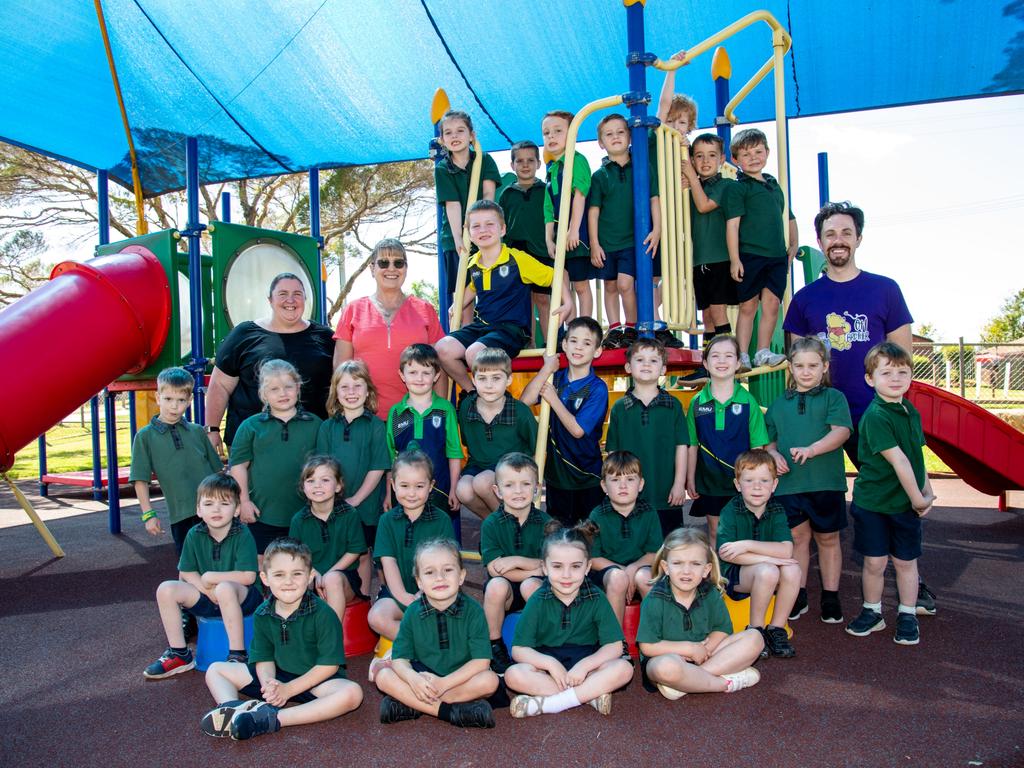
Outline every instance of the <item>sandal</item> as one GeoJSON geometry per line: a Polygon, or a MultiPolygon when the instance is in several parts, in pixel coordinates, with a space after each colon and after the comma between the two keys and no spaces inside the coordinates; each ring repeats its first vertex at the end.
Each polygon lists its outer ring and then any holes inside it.
{"type": "Polygon", "coordinates": [[[510,715],[515,718],[521,718],[530,717],[542,714],[542,708],[544,700],[544,696],[534,696],[522,694],[513,697],[509,705],[510,715]]]}

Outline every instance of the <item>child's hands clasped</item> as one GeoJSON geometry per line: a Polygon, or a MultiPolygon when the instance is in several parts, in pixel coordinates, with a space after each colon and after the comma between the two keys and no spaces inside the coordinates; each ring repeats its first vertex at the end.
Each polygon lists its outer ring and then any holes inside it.
{"type": "Polygon", "coordinates": [[[570,670],[566,671],[567,680],[567,684],[566,688],[579,686],[584,682],[589,672],[588,670],[581,669],[580,666],[582,662],[575,664],[570,670]]]}
{"type": "Polygon", "coordinates": [[[437,677],[431,673],[425,672],[420,672],[414,677],[410,683],[413,692],[417,699],[426,703],[435,703],[440,697],[441,693],[436,685],[437,677]]]}
{"type": "Polygon", "coordinates": [[[561,663],[552,657],[549,657],[550,660],[546,666],[546,670],[560,690],[565,690],[572,686],[569,681],[569,675],[567,671],[561,663]]]}
{"type": "Polygon", "coordinates": [[[290,697],[289,690],[287,684],[282,683],[276,679],[270,679],[265,682],[261,688],[261,692],[265,701],[275,707],[283,707],[288,701],[290,697]]]}

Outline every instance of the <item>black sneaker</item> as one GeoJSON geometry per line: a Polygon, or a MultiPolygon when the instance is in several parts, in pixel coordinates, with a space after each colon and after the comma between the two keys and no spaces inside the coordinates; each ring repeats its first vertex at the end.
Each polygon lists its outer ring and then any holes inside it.
{"type": "Polygon", "coordinates": [[[764,644],[759,654],[759,659],[767,659],[770,655],[768,644],[768,636],[764,627],[752,627],[751,625],[747,625],[744,629],[756,629],[761,634],[764,641],[764,644]]]}
{"type": "Polygon", "coordinates": [[[796,600],[788,618],[792,621],[798,620],[803,614],[807,613],[809,609],[807,597],[807,592],[805,588],[801,588],[799,592],[796,600]]]}
{"type": "Polygon", "coordinates": [[[872,633],[884,629],[886,625],[884,619],[880,613],[868,608],[863,608],[858,617],[848,624],[846,628],[846,632],[852,635],[860,637],[866,636],[872,633]]]}
{"type": "Polygon", "coordinates": [[[197,639],[198,635],[198,625],[196,617],[187,611],[182,611],[182,625],[186,644],[193,640],[197,639]]]}
{"type": "Polygon", "coordinates": [[[768,626],[763,631],[766,642],[766,646],[771,656],[779,658],[791,658],[796,655],[795,650],[789,641],[786,630],[782,627],[768,626]]]}
{"type": "Polygon", "coordinates": [[[936,612],[935,595],[922,580],[919,584],[918,594],[916,604],[916,615],[920,615],[934,616],[936,612]]]}
{"type": "Polygon", "coordinates": [[[499,638],[491,641],[492,660],[490,666],[492,671],[499,675],[504,675],[505,671],[514,663],[509,654],[503,639],[499,638]]]}
{"type": "Polygon", "coordinates": [[[838,593],[823,593],[821,600],[821,621],[825,623],[834,624],[842,623],[844,618],[838,593]]]}
{"type": "Polygon", "coordinates": [[[606,350],[620,349],[625,346],[623,329],[621,326],[609,330],[601,343],[602,347],[606,350]]]}
{"type": "Polygon", "coordinates": [[[693,386],[701,386],[707,383],[710,377],[709,371],[702,365],[691,373],[684,376],[676,377],[677,384],[688,387],[693,386]]]}
{"type": "Polygon", "coordinates": [[[907,613],[899,612],[897,619],[896,631],[894,637],[894,642],[901,645],[917,645],[920,640],[919,623],[916,615],[907,613]]]}
{"type": "Polygon", "coordinates": [[[381,700],[380,709],[380,722],[383,724],[389,724],[420,718],[422,713],[386,694],[381,700]]]}
{"type": "Polygon", "coordinates": [[[638,330],[632,326],[622,326],[623,343],[622,347],[627,348],[640,338],[638,330]]]}
{"type": "Polygon", "coordinates": [[[469,702],[451,704],[451,724],[458,727],[473,728],[494,728],[495,724],[492,707],[485,700],[475,700],[469,702]]]}
{"type": "Polygon", "coordinates": [[[201,730],[209,736],[221,738],[230,736],[230,723],[237,712],[246,711],[255,707],[261,702],[257,700],[232,700],[221,704],[207,712],[201,720],[201,730]]]}
{"type": "Polygon", "coordinates": [[[245,740],[257,736],[275,732],[281,728],[277,716],[278,708],[260,700],[256,706],[246,710],[236,712],[230,723],[230,735],[233,740],[245,740]]]}
{"type": "Polygon", "coordinates": [[[226,661],[230,662],[246,664],[248,663],[248,656],[247,651],[229,651],[226,661]]]}
{"type": "Polygon", "coordinates": [[[665,348],[674,348],[679,349],[685,346],[681,340],[676,337],[673,333],[666,328],[655,331],[654,335],[656,340],[662,343],[665,348]]]}

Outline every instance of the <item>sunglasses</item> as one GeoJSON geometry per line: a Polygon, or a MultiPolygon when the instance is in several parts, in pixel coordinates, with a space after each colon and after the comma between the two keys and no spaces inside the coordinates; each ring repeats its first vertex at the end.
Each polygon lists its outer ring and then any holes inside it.
{"type": "Polygon", "coordinates": [[[407,265],[407,260],[399,258],[392,261],[384,259],[378,259],[376,262],[376,266],[380,269],[387,269],[393,265],[395,269],[404,269],[407,265]]]}

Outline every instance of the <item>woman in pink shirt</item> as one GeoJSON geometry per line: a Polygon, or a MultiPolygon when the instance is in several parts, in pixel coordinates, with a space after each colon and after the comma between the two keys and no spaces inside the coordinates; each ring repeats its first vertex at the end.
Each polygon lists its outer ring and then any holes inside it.
{"type": "Polygon", "coordinates": [[[405,293],[402,288],[408,272],[406,252],[400,240],[388,238],[378,243],[371,254],[370,270],[377,286],[374,294],[353,301],[346,306],[340,319],[334,337],[336,341],[334,356],[335,367],[343,361],[356,358],[365,361],[378,392],[378,417],[386,419],[389,409],[407,393],[399,374],[399,357],[407,346],[414,343],[434,344],[443,334],[436,309],[425,301],[405,293]]]}

